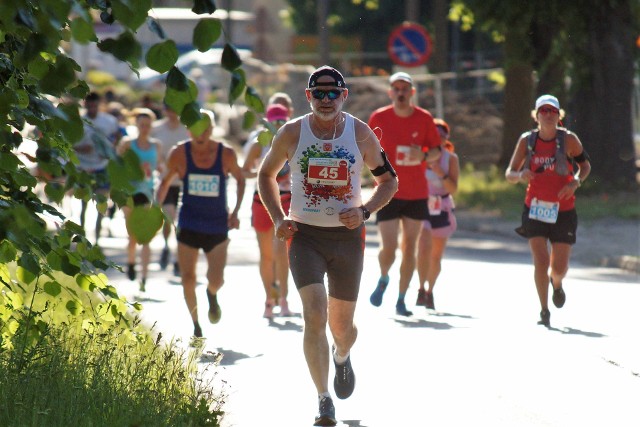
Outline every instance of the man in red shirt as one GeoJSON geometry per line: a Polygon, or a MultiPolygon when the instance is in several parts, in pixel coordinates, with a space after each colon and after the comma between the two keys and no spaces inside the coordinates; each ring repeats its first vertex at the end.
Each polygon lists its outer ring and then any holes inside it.
{"type": "Polygon", "coordinates": [[[395,260],[395,254],[398,244],[398,233],[402,229],[402,259],[400,267],[399,296],[396,305],[396,314],[409,317],[413,313],[407,309],[404,301],[416,264],[415,256],[417,240],[421,230],[422,221],[428,218],[428,188],[425,173],[426,162],[438,161],[440,154],[440,139],[431,114],[426,110],[414,105],[412,99],[416,91],[411,76],[403,71],[392,75],[389,80],[390,88],[388,93],[392,103],[373,112],[369,120],[369,126],[379,137],[381,144],[398,176],[399,185],[398,190],[391,202],[379,211],[376,219],[381,239],[381,247],[378,258],[381,272],[381,276],[375,289],[370,298],[370,302],[375,306],[380,306],[384,292],[389,282],[388,273],[395,260]]]}

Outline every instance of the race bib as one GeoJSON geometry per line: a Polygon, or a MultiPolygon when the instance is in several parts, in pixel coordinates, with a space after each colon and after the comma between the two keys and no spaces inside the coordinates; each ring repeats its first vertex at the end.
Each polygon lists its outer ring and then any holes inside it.
{"type": "Polygon", "coordinates": [[[442,197],[438,195],[430,195],[428,198],[428,206],[429,214],[433,216],[439,215],[441,213],[442,209],[442,197]]]}
{"type": "Polygon", "coordinates": [[[559,211],[559,202],[547,202],[539,200],[534,198],[531,203],[529,218],[543,222],[553,224],[555,224],[557,220],[559,211]]]}
{"type": "Polygon", "coordinates": [[[189,174],[188,183],[189,194],[196,196],[209,197],[218,197],[220,193],[220,177],[217,175],[189,174]]]}
{"type": "Polygon", "coordinates": [[[308,165],[308,182],[312,184],[317,184],[335,186],[343,186],[347,185],[349,172],[347,160],[331,158],[310,158],[308,165]]]}
{"type": "Polygon", "coordinates": [[[411,150],[411,146],[405,145],[398,145],[396,151],[396,164],[402,166],[411,166],[418,165],[422,162],[419,160],[411,160],[410,156],[411,150]]]}

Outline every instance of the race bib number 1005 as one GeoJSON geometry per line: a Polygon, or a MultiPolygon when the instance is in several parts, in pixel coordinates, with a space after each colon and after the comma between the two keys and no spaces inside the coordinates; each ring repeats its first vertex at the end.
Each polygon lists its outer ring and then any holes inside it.
{"type": "Polygon", "coordinates": [[[555,224],[557,220],[559,211],[559,202],[547,202],[539,200],[534,198],[531,203],[529,218],[543,222],[553,224],[555,224]]]}
{"type": "Polygon", "coordinates": [[[308,179],[309,183],[314,184],[337,186],[343,186],[347,185],[348,179],[348,163],[345,159],[325,158],[309,158],[308,175],[308,179]]]}

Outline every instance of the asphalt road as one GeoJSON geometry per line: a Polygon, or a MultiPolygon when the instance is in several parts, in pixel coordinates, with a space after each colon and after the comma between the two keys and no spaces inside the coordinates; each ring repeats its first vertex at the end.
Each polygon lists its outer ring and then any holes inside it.
{"type": "MultiPolygon", "coordinates": [[[[356,317],[360,335],[351,355],[357,379],[356,391],[347,401],[334,400],[341,426],[493,426],[640,426],[640,342],[638,338],[640,287],[637,275],[616,269],[573,265],[564,284],[568,301],[562,310],[551,308],[551,329],[536,325],[539,311],[527,245],[520,239],[459,230],[450,242],[435,294],[436,312],[414,306],[418,276],[413,279],[407,301],[415,316],[407,318],[394,315],[398,273],[396,264],[382,306],[376,309],[367,301],[379,275],[375,226],[370,226],[365,251],[365,266],[356,317]]],[[[207,324],[203,255],[198,266],[200,284],[197,290],[206,347],[201,360],[203,369],[218,351],[224,355],[215,373],[214,384],[227,395],[223,427],[295,427],[312,425],[317,408],[315,391],[302,354],[302,325],[300,300],[295,289],[289,295],[290,306],[296,315],[268,320],[262,318],[264,295],[257,268],[258,250],[253,232],[249,226],[249,193],[241,213],[241,229],[232,231],[225,285],[219,295],[223,318],[218,325],[207,324]]],[[[129,281],[123,273],[112,272],[108,275],[121,293],[144,304],[143,318],[167,338],[174,337],[187,346],[192,330],[179,283],[170,270],[160,271],[157,261],[163,243],[158,236],[152,243],[154,255],[146,293],[141,294],[136,283],[129,281]]],[[[126,242],[123,221],[117,216],[113,223],[104,222],[116,237],[102,237],[100,244],[111,259],[123,264],[126,242]]]]}

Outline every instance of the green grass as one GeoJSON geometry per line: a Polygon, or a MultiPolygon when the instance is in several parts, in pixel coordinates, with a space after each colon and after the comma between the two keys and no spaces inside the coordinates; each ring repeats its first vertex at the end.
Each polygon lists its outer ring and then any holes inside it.
{"type": "Polygon", "coordinates": [[[162,344],[159,336],[154,341],[148,331],[140,325],[130,328],[114,326],[100,332],[90,332],[92,328],[82,327],[81,320],[70,320],[70,324],[54,326],[36,325],[42,332],[36,345],[20,348],[29,328],[18,330],[13,341],[16,345],[13,349],[0,352],[0,425],[17,427],[30,426],[219,426],[224,396],[222,391],[215,391],[212,385],[216,374],[206,372],[216,364],[211,362],[203,371],[198,369],[202,346],[185,351],[175,343],[162,344]]]}
{"type": "MultiPolygon", "coordinates": [[[[520,217],[526,188],[524,184],[511,184],[506,181],[503,170],[493,167],[487,170],[477,171],[469,164],[460,172],[459,187],[455,199],[458,208],[470,211],[489,212],[511,220],[516,220],[520,217]]],[[[576,200],[576,208],[581,219],[590,220],[605,218],[617,218],[631,220],[640,220],[640,195],[636,193],[625,192],[615,193],[604,192],[593,186],[588,181],[577,191],[576,200]]]]}

